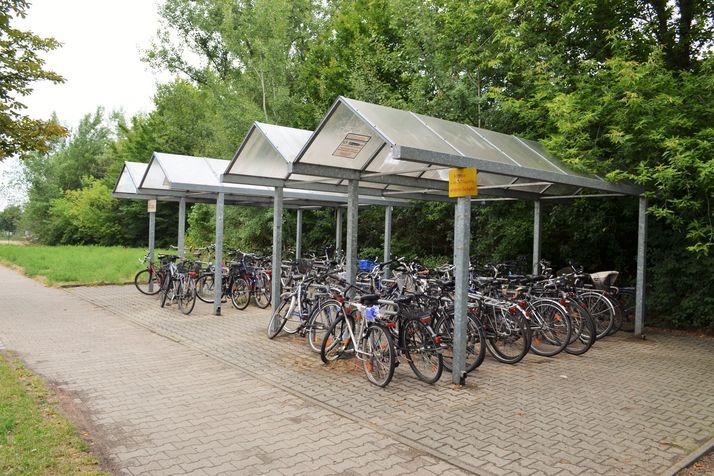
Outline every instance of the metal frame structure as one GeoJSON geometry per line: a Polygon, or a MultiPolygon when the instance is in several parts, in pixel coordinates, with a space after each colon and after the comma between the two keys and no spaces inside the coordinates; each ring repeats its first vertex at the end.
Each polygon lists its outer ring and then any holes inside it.
{"type": "MultiPolygon", "coordinates": [[[[283,204],[277,201],[291,194],[305,189],[318,194],[336,194],[342,197],[343,204],[346,191],[348,207],[347,234],[354,237],[356,242],[358,205],[365,204],[385,206],[385,220],[389,217],[389,226],[385,226],[384,250],[391,250],[391,214],[394,206],[412,206],[406,199],[415,197],[388,197],[380,195],[379,191],[368,187],[359,187],[356,181],[350,185],[341,184],[339,180],[316,180],[309,175],[299,176],[291,172],[292,166],[297,156],[314,133],[304,130],[255,122],[251,128],[221,177],[222,183],[261,186],[273,186],[277,190],[284,190],[282,195],[276,194],[274,206],[275,210],[282,210],[283,204]]],[[[302,213],[299,209],[297,213],[296,242],[296,257],[300,257],[302,253],[302,213]]],[[[342,208],[336,207],[336,249],[342,249],[342,208]]],[[[354,242],[348,239],[347,255],[348,263],[351,257],[356,260],[357,247],[348,244],[354,242]]],[[[275,252],[278,248],[282,249],[282,234],[275,236],[273,244],[274,248],[273,260],[277,259],[275,252]]],[[[348,280],[354,280],[357,271],[348,269],[348,280]]]]}
{"type": "MultiPolygon", "coordinates": [[[[282,215],[284,206],[299,206],[299,199],[312,205],[347,201],[347,281],[354,282],[356,275],[359,203],[386,205],[384,259],[389,260],[392,206],[405,206],[404,200],[427,200],[455,203],[454,256],[456,285],[453,383],[464,384],[465,333],[470,239],[470,208],[473,201],[510,200],[534,200],[533,268],[535,272],[540,257],[542,201],[621,196],[639,196],[636,310],[635,333],[642,335],[644,315],[647,203],[641,187],[627,183],[611,183],[597,176],[572,170],[535,141],[387,107],[339,97],[314,132],[254,123],[231,162],[203,158],[212,174],[209,183],[191,173],[178,179],[167,173],[168,155],[155,153],[137,189],[137,193],[145,196],[162,195],[217,202],[217,249],[222,243],[222,211],[224,201],[255,205],[272,205],[274,209],[273,239],[273,273],[279,276],[282,247],[282,215]],[[479,172],[479,197],[448,197],[448,168],[472,168],[479,172]],[[164,174],[156,173],[155,161],[164,174]]],[[[337,208],[336,246],[342,248],[341,208],[337,208]]],[[[279,285],[273,287],[273,304],[277,304],[280,293],[279,285]]],[[[298,243],[302,235],[302,213],[298,213],[298,243]]],[[[172,168],[178,156],[171,156],[172,168]]]]}
{"type": "MultiPolygon", "coordinates": [[[[347,182],[348,198],[357,193],[371,193],[383,196],[448,201],[447,169],[476,167],[479,172],[479,193],[493,198],[457,198],[455,211],[454,258],[456,283],[454,364],[453,383],[464,384],[465,331],[470,239],[470,205],[472,201],[500,199],[532,200],[535,204],[533,258],[534,268],[540,257],[541,200],[569,200],[582,197],[640,196],[644,191],[641,187],[627,183],[611,183],[597,176],[573,171],[536,142],[467,125],[350,99],[339,97],[301,151],[290,165],[290,174],[279,183],[293,187],[317,185],[340,189],[347,182]],[[306,181],[305,176],[317,177],[306,181]]],[[[644,313],[644,276],[646,236],[646,199],[640,198],[636,319],[636,333],[641,335],[644,313]]],[[[357,218],[352,200],[348,202],[347,258],[349,279],[355,275],[357,218]]]]}

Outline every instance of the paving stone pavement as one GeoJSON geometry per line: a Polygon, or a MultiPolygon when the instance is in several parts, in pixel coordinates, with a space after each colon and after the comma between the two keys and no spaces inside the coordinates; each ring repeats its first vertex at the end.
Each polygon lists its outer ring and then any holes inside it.
{"type": "MultiPolygon", "coordinates": [[[[599,342],[583,357],[564,355],[549,359],[532,356],[512,367],[488,359],[468,380],[466,389],[453,390],[445,377],[434,387],[420,383],[403,364],[386,390],[371,386],[351,361],[325,367],[300,338],[287,336],[271,341],[264,336],[268,313],[254,308],[239,312],[224,304],[222,317],[210,316],[210,305],[199,303],[189,318],[174,308],[159,309],[157,299],[140,295],[131,285],[30,292],[56,303],[30,313],[21,305],[0,317],[0,339],[10,349],[20,351],[31,367],[79,392],[84,392],[87,408],[108,434],[129,435],[133,445],[115,448],[115,457],[126,470],[155,472],[155,454],[171,451],[166,459],[189,458],[172,469],[178,471],[240,463],[262,451],[276,460],[254,460],[249,472],[268,472],[280,468],[289,473],[319,468],[312,463],[335,453],[360,463],[352,467],[324,463],[319,469],[326,473],[361,472],[443,472],[463,470],[483,474],[657,474],[697,449],[714,435],[714,339],[657,335],[644,342],[619,335],[599,342]],[[273,441],[278,433],[293,442],[311,438],[319,449],[295,445],[289,450],[273,441]],[[69,297],[86,311],[82,316],[60,310],[69,297]],[[386,460],[379,450],[399,453],[389,467],[378,466],[386,460]],[[169,340],[139,330],[129,322],[138,324],[169,340]],[[66,354],[52,347],[61,342],[68,349],[66,354]],[[325,441],[336,441],[324,455],[325,441]],[[249,444],[263,440],[256,449],[249,444]],[[305,454],[308,459],[290,460],[305,454]]],[[[0,268],[0,285],[9,272],[0,268]]]]}
{"type": "MultiPolygon", "coordinates": [[[[151,332],[108,310],[104,310],[79,297],[83,292],[48,289],[0,265],[0,340],[8,350],[18,353],[28,366],[73,396],[76,404],[87,413],[107,444],[111,461],[121,474],[278,474],[465,474],[458,468],[382,433],[251,376],[233,366],[151,332]]],[[[166,315],[176,316],[177,309],[166,309],[166,315]]],[[[157,304],[147,297],[144,305],[157,304]]]]}

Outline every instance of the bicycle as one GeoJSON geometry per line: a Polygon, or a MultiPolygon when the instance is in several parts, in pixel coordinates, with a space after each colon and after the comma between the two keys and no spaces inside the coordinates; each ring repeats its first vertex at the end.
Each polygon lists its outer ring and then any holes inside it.
{"type": "Polygon", "coordinates": [[[389,327],[394,327],[394,323],[385,322],[382,315],[373,307],[379,303],[379,295],[366,295],[348,303],[355,310],[347,315],[343,308],[328,330],[322,342],[320,352],[322,361],[326,364],[337,359],[347,352],[353,352],[362,363],[363,369],[367,378],[372,384],[382,387],[387,386],[393,377],[396,364],[396,351],[389,327]]]}

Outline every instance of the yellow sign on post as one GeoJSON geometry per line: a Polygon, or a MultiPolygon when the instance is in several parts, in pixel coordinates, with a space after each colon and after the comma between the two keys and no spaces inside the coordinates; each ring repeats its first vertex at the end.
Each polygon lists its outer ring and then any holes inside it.
{"type": "Polygon", "coordinates": [[[449,197],[453,198],[458,197],[474,196],[478,195],[477,180],[477,170],[474,168],[449,169],[449,197]]]}

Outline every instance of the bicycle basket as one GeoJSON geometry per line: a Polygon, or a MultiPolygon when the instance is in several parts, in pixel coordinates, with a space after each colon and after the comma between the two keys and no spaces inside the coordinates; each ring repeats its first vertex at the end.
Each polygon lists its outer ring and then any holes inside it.
{"type": "Polygon", "coordinates": [[[374,260],[368,259],[361,259],[359,260],[358,261],[358,266],[359,270],[364,271],[372,271],[377,265],[374,260]]]}
{"type": "Polygon", "coordinates": [[[239,275],[242,277],[245,272],[245,266],[241,263],[234,263],[230,265],[229,271],[230,275],[237,276],[235,275],[239,275]]]}
{"type": "Polygon", "coordinates": [[[312,261],[310,260],[304,259],[301,259],[297,260],[297,269],[300,274],[305,274],[311,271],[312,267],[312,261]]]}

